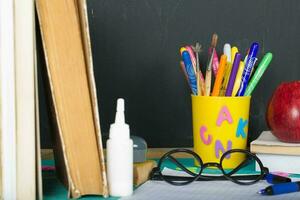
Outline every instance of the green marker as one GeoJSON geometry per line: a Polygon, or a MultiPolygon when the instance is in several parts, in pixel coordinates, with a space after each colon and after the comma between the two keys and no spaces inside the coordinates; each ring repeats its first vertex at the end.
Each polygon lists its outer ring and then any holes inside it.
{"type": "Polygon", "coordinates": [[[271,61],[273,56],[272,53],[268,52],[263,58],[261,62],[259,63],[258,67],[250,81],[248,87],[246,89],[244,97],[245,96],[250,96],[253,91],[258,83],[263,74],[269,65],[271,61]]]}

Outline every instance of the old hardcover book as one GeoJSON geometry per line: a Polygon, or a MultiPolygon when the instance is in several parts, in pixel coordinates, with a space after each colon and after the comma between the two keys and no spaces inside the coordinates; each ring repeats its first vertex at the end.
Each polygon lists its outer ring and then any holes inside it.
{"type": "Polygon", "coordinates": [[[95,86],[92,69],[92,64],[88,55],[91,55],[88,33],[87,18],[82,20],[85,5],[81,4],[86,2],[72,0],[37,0],[36,3],[44,49],[47,67],[47,71],[54,114],[57,131],[55,147],[55,152],[56,160],[60,176],[69,189],[69,196],[77,198],[83,195],[100,195],[107,196],[108,194],[100,129],[95,86]],[[86,22],[86,27],[81,25],[86,22]]]}
{"type": "Polygon", "coordinates": [[[0,3],[0,95],[0,127],[1,135],[0,144],[1,150],[0,157],[1,161],[0,172],[0,187],[0,199],[17,199],[16,192],[17,188],[16,177],[16,169],[17,165],[16,158],[16,108],[15,77],[15,54],[14,21],[14,0],[7,0],[3,1],[1,0],[0,3]]]}
{"type": "Polygon", "coordinates": [[[36,194],[36,173],[37,175],[36,166],[36,130],[37,132],[35,111],[36,107],[35,96],[35,38],[34,11],[34,0],[14,0],[15,4],[14,3],[15,47],[15,73],[16,95],[16,133],[17,173],[16,179],[17,187],[17,194],[16,199],[23,199],[32,200],[37,199],[36,194]]]}

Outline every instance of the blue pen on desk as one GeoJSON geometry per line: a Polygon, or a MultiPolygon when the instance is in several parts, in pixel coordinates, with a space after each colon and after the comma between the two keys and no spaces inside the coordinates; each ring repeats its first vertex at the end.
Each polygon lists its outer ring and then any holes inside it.
{"type": "Polygon", "coordinates": [[[249,79],[250,79],[250,75],[253,67],[254,66],[256,61],[257,61],[257,56],[256,58],[259,48],[259,44],[255,42],[251,45],[251,47],[245,64],[244,71],[242,77],[242,79],[240,87],[238,91],[237,96],[243,96],[247,87],[249,79]]]}
{"type": "Polygon", "coordinates": [[[267,182],[271,184],[275,184],[282,183],[291,182],[291,179],[288,177],[278,175],[270,173],[267,173],[264,178],[267,182]]]}
{"type": "Polygon", "coordinates": [[[289,183],[284,183],[276,184],[269,186],[264,189],[261,190],[257,193],[264,195],[274,195],[283,194],[287,193],[296,192],[300,191],[300,182],[287,182],[289,183]]]}
{"type": "Polygon", "coordinates": [[[182,53],[182,57],[185,67],[188,77],[190,86],[194,95],[197,95],[197,80],[194,70],[189,53],[187,52],[189,51],[183,51],[182,53]]]}

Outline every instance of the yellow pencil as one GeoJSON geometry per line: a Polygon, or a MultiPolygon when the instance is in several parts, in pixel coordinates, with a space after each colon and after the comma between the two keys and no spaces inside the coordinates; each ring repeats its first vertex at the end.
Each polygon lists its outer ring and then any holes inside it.
{"type": "Polygon", "coordinates": [[[236,96],[237,93],[239,89],[241,82],[242,76],[244,69],[244,62],[242,61],[240,61],[239,68],[237,73],[236,78],[233,89],[232,96],[236,96]]]}
{"type": "Polygon", "coordinates": [[[220,94],[220,96],[224,96],[227,88],[227,86],[231,72],[232,67],[232,63],[231,62],[227,62],[226,64],[226,68],[223,81],[222,84],[220,94]]]}
{"type": "Polygon", "coordinates": [[[238,48],[235,46],[234,45],[231,49],[231,63],[233,63],[235,56],[236,53],[238,53],[238,48]]]}
{"type": "Polygon", "coordinates": [[[220,63],[216,78],[213,89],[212,96],[219,96],[220,91],[222,82],[224,75],[227,59],[227,56],[226,55],[222,55],[220,59],[220,63]]]}

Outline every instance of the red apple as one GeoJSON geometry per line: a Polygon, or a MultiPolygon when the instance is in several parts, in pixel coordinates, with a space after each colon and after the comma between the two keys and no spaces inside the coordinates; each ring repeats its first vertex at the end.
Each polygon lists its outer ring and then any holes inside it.
{"type": "Polygon", "coordinates": [[[280,140],[284,142],[288,142],[295,143],[300,142],[300,81],[296,81],[290,82],[280,84],[275,91],[269,103],[266,116],[268,125],[274,135],[280,140]]]}

